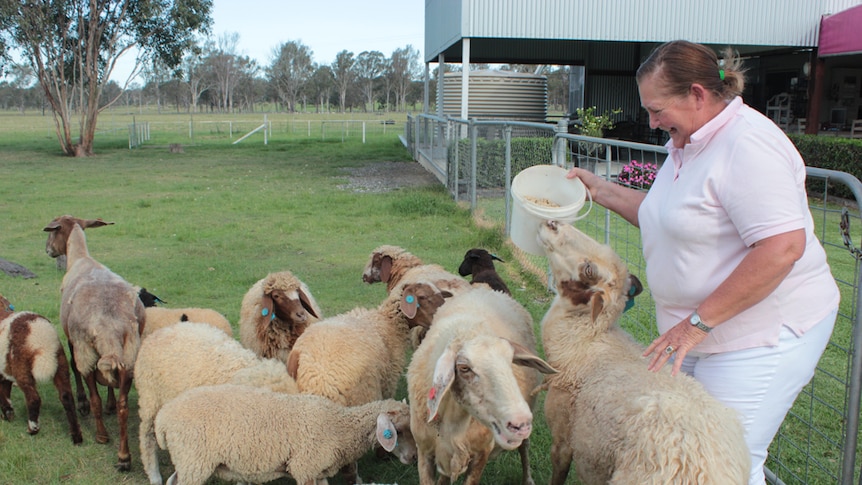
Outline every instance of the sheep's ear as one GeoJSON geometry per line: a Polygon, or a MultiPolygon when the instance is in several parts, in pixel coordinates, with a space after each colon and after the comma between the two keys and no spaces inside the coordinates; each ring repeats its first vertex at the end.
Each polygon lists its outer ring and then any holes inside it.
{"type": "Polygon", "coordinates": [[[505,261],[501,259],[501,258],[494,254],[490,254],[492,260],[500,261],[501,262],[505,262],[505,261]]]}
{"type": "Polygon", "coordinates": [[[61,225],[59,221],[55,220],[53,221],[52,221],[42,229],[46,232],[51,232],[60,229],[61,225]]]}
{"type": "Polygon", "coordinates": [[[392,258],[389,256],[382,256],[380,264],[380,278],[383,283],[388,283],[391,277],[392,262],[392,258]]]}
{"type": "Polygon", "coordinates": [[[437,416],[439,406],[442,399],[445,394],[450,388],[454,380],[455,372],[454,366],[455,362],[455,351],[449,346],[438,359],[436,363],[433,378],[432,386],[427,397],[428,417],[428,422],[433,421],[437,416]]]}
{"type": "Polygon", "coordinates": [[[391,452],[395,449],[397,442],[397,432],[395,426],[392,422],[387,413],[380,413],[377,418],[376,436],[378,441],[387,452],[391,452]]]}
{"type": "Polygon", "coordinates": [[[403,314],[409,319],[414,319],[418,311],[419,305],[418,299],[414,293],[410,292],[404,292],[400,301],[400,309],[403,314]]]}
{"type": "Polygon", "coordinates": [[[604,299],[601,293],[597,292],[592,294],[590,301],[591,311],[591,315],[592,323],[596,321],[603,310],[604,306],[604,299]]]}
{"type": "Polygon", "coordinates": [[[630,274],[629,276],[630,286],[628,293],[629,298],[632,298],[642,293],[643,289],[643,286],[640,280],[634,275],[630,274]]]}
{"type": "Polygon", "coordinates": [[[319,319],[320,317],[316,312],[313,305],[311,304],[311,300],[305,292],[301,288],[298,293],[301,305],[308,313],[314,317],[319,319]]]}
{"type": "Polygon", "coordinates": [[[106,222],[100,218],[96,218],[98,219],[80,220],[77,221],[82,228],[101,227],[107,225],[113,225],[115,222],[106,222]]]}
{"type": "Polygon", "coordinates": [[[513,363],[517,365],[533,368],[544,374],[556,374],[558,371],[528,348],[522,345],[512,341],[509,341],[514,350],[513,363]]]}
{"type": "Polygon", "coordinates": [[[273,309],[274,303],[272,297],[268,294],[264,294],[261,298],[261,305],[260,313],[256,317],[259,323],[266,324],[271,321],[274,317],[273,309]]]}

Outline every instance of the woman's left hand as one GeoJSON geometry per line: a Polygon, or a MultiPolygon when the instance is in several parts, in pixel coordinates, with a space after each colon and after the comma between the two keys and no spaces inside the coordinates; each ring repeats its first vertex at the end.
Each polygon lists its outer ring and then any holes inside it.
{"type": "Polygon", "coordinates": [[[707,333],[690,324],[689,319],[684,319],[664,334],[654,340],[647,348],[643,354],[644,358],[654,354],[648,365],[648,370],[657,372],[670,360],[671,356],[675,356],[671,375],[677,375],[681,367],[684,358],[687,353],[706,338],[707,333]]]}

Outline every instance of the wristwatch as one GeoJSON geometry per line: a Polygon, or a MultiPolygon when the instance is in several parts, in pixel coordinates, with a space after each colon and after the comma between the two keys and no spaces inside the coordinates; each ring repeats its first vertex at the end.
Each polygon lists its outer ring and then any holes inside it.
{"type": "Polygon", "coordinates": [[[704,323],[696,309],[689,317],[689,323],[694,326],[706,333],[708,333],[713,329],[705,324],[704,323]]]}

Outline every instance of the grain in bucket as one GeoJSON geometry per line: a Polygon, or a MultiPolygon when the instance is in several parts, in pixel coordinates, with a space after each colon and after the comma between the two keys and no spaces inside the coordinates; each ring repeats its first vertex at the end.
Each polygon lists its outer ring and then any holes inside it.
{"type": "Polygon", "coordinates": [[[565,223],[571,223],[588,215],[589,209],[583,214],[579,215],[588,195],[585,187],[579,178],[570,179],[566,178],[567,169],[554,165],[536,165],[523,170],[514,177],[511,186],[513,204],[509,234],[514,244],[524,251],[536,255],[545,256],[544,250],[536,240],[540,224],[544,221],[555,220],[565,223]]]}

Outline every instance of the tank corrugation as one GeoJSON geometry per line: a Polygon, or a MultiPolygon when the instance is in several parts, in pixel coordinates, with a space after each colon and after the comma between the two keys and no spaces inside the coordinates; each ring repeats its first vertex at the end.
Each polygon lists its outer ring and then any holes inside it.
{"type": "MultiPolygon", "coordinates": [[[[485,119],[501,119],[521,121],[545,122],[547,115],[547,77],[539,75],[493,70],[470,71],[469,81],[468,118],[485,119]]],[[[453,72],[444,74],[443,97],[443,113],[451,117],[461,118],[461,72],[453,72]]]]}

